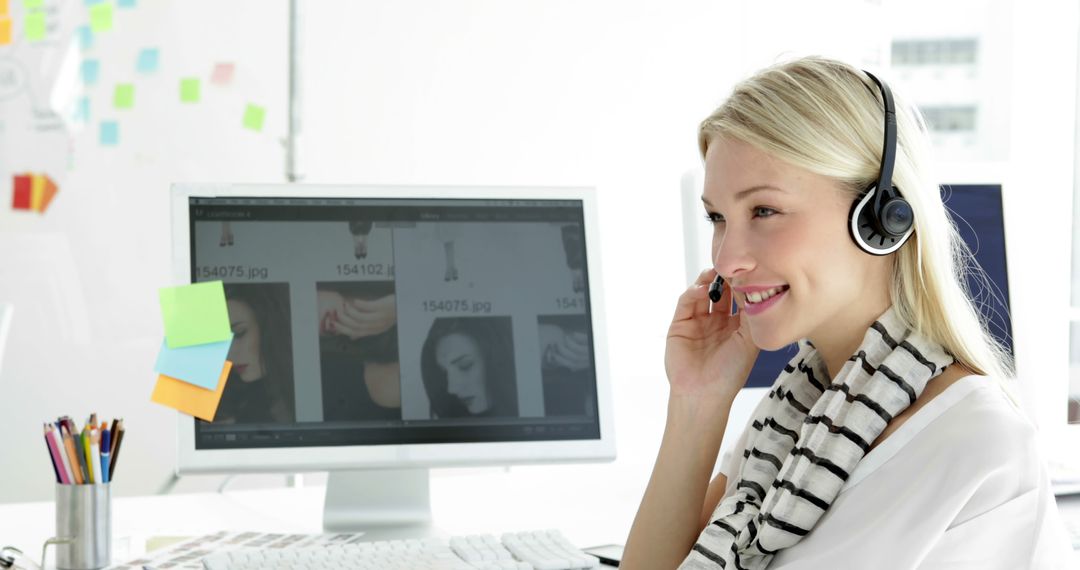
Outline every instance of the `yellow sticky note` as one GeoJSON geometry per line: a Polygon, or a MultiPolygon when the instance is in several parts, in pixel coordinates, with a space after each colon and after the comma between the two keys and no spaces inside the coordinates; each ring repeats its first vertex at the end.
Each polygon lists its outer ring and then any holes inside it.
{"type": "Polygon", "coordinates": [[[211,422],[213,421],[231,370],[232,362],[226,361],[215,390],[208,390],[180,380],[164,375],[159,376],[151,397],[151,401],[177,410],[183,413],[211,422]]]}
{"type": "Polygon", "coordinates": [[[8,0],[0,0],[0,16],[5,16],[9,14],[9,4],[8,0]]]}
{"type": "Polygon", "coordinates": [[[38,212],[42,212],[42,204],[45,196],[46,182],[44,175],[33,175],[31,181],[31,209],[38,212]]]}
{"type": "Polygon", "coordinates": [[[11,43],[12,39],[12,20],[10,17],[0,16],[0,45],[7,45],[11,43]]]}

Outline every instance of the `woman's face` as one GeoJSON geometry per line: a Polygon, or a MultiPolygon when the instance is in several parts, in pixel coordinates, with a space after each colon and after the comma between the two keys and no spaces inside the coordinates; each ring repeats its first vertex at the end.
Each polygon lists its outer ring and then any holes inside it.
{"type": "Polygon", "coordinates": [[[228,356],[228,360],[234,364],[232,369],[245,382],[255,381],[264,375],[260,347],[261,334],[254,313],[249,305],[243,301],[233,299],[227,301],[227,305],[233,337],[228,356]]]}
{"type": "Polygon", "coordinates": [[[715,270],[731,283],[740,310],[748,322],[754,344],[763,350],[776,350],[803,338],[810,338],[817,344],[853,330],[863,331],[888,305],[892,256],[873,256],[858,249],[848,235],[847,222],[852,199],[835,181],[777,159],[744,142],[717,137],[711,143],[706,154],[703,202],[714,223],[712,250],[715,270]],[[748,293],[741,288],[762,289],[776,286],[787,290],[754,315],[745,311],[748,293]],[[770,188],[749,191],[766,185],[770,188]]]}
{"type": "Polygon", "coordinates": [[[452,333],[439,340],[436,346],[436,363],[447,373],[447,389],[450,394],[460,399],[471,414],[478,414],[487,411],[490,407],[490,400],[487,390],[485,366],[481,351],[477,343],[472,337],[459,333],[452,333]]]}

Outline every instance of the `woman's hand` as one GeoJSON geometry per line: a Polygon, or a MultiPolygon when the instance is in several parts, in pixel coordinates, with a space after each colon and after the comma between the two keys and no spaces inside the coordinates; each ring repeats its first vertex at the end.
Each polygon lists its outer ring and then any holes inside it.
{"type": "Polygon", "coordinates": [[[319,323],[319,330],[320,334],[328,334],[332,332],[331,324],[334,319],[336,314],[343,312],[344,302],[344,297],[339,293],[335,291],[325,290],[317,290],[317,308],[319,323]]]}
{"type": "Polygon", "coordinates": [[[330,321],[330,331],[336,333],[344,335],[353,340],[363,337],[374,336],[387,331],[396,324],[396,297],[393,293],[374,300],[364,300],[352,298],[345,301],[341,312],[335,314],[334,319],[330,321]]]}
{"type": "Polygon", "coordinates": [[[713,305],[708,296],[708,287],[716,275],[712,268],[702,272],[697,279],[679,298],[675,313],[668,332],[665,359],[665,366],[672,395],[705,396],[716,395],[733,398],[744,385],[758,353],[758,349],[751,340],[747,324],[741,318],[741,312],[731,316],[732,294],[730,285],[725,282],[720,301],[713,305]]]}
{"type": "Polygon", "coordinates": [[[588,335],[582,331],[567,331],[556,325],[542,324],[540,328],[541,343],[543,347],[542,360],[544,366],[561,367],[575,372],[587,369],[592,366],[591,343],[588,335]]]}

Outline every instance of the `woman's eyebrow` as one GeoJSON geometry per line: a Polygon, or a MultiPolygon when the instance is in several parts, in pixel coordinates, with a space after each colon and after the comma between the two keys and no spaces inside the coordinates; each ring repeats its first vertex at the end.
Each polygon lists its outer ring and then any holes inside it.
{"type": "MultiPolygon", "coordinates": [[[[735,201],[738,202],[746,198],[750,195],[759,191],[772,190],[786,193],[786,190],[783,189],[776,186],[768,185],[757,185],[741,191],[736,194],[735,201]]],[[[714,207],[704,195],[701,198],[705,205],[710,207],[714,207]]]]}

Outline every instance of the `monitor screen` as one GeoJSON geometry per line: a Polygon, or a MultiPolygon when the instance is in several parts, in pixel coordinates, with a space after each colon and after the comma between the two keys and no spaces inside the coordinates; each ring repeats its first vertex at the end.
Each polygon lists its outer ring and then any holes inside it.
{"type": "Polygon", "coordinates": [[[188,198],[191,282],[223,280],[233,337],[229,355],[232,367],[213,423],[194,421],[196,450],[599,439],[597,382],[581,200],[524,200],[230,196],[188,198]]]}
{"type": "MultiPolygon", "coordinates": [[[[976,261],[985,273],[989,284],[969,275],[966,283],[973,295],[977,310],[987,319],[991,334],[1012,354],[1013,349],[1002,201],[1000,185],[944,185],[942,195],[947,211],[956,224],[959,233],[974,255],[976,261]]],[[[797,353],[797,344],[775,351],[761,351],[746,383],[746,387],[770,387],[788,361],[797,353]]]]}

